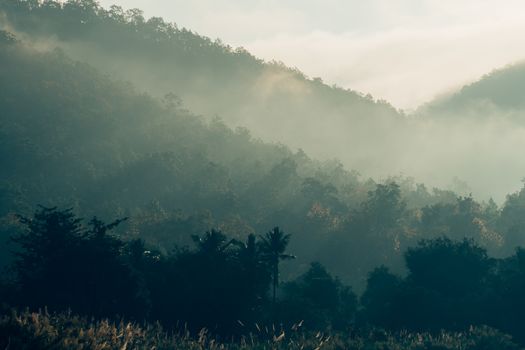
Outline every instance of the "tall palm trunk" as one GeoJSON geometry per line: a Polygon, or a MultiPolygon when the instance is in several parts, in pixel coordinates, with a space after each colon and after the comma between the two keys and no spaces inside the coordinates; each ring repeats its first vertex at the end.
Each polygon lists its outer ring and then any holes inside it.
{"type": "Polygon", "coordinates": [[[275,310],[276,298],[276,291],[278,284],[279,271],[278,270],[278,258],[275,258],[275,260],[273,262],[273,306],[275,310]]]}

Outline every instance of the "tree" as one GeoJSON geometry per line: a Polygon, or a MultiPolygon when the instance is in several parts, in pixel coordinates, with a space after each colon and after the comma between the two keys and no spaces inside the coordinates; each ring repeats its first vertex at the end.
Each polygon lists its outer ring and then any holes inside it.
{"type": "Polygon", "coordinates": [[[284,316],[284,320],[294,324],[299,321],[303,320],[305,326],[311,329],[324,329],[328,327],[339,329],[345,329],[353,322],[357,306],[357,298],[350,287],[344,286],[339,279],[332,277],[325,267],[317,262],[313,262],[307,272],[300,276],[294,281],[286,283],[284,287],[284,298],[280,314],[284,316]]]}
{"type": "Polygon", "coordinates": [[[54,310],[64,310],[70,308],[77,312],[98,316],[112,316],[119,314],[131,317],[143,317],[147,310],[148,301],[143,299],[137,280],[132,275],[131,270],[122,257],[124,242],[108,233],[125,219],[106,224],[96,218],[92,219],[87,226],[82,224],[82,219],[77,217],[71,209],[60,210],[56,208],[41,207],[31,218],[19,216],[19,220],[26,228],[25,232],[12,238],[18,247],[13,268],[17,293],[14,302],[22,306],[39,307],[47,306],[54,310]]]}
{"type": "Polygon", "coordinates": [[[377,184],[375,191],[368,191],[368,199],[363,205],[363,211],[367,222],[372,232],[383,237],[388,234],[392,234],[392,231],[399,227],[402,219],[406,212],[406,204],[401,198],[400,186],[394,182],[384,184],[377,184]]]}
{"type": "Polygon", "coordinates": [[[281,260],[288,260],[296,258],[293,255],[285,254],[291,235],[285,233],[277,227],[274,228],[263,236],[261,236],[261,248],[265,257],[268,262],[271,269],[272,283],[272,300],[274,307],[276,300],[276,292],[279,282],[279,264],[281,260]]]}
{"type": "Polygon", "coordinates": [[[437,239],[420,241],[417,247],[409,248],[405,254],[405,262],[409,271],[408,280],[415,285],[453,297],[465,296],[480,289],[485,281],[491,265],[491,261],[488,257],[486,251],[470,239],[464,239],[460,241],[454,241],[443,237],[437,239]]]}
{"type": "Polygon", "coordinates": [[[361,313],[365,322],[369,322],[375,325],[383,327],[392,328],[396,326],[396,318],[395,305],[396,297],[399,293],[400,287],[402,283],[401,279],[397,276],[391,273],[388,268],[384,266],[379,266],[369,273],[367,280],[367,286],[365,292],[362,294],[360,302],[363,308],[361,313]]]}
{"type": "Polygon", "coordinates": [[[234,241],[237,246],[236,257],[239,264],[245,277],[244,279],[248,286],[250,294],[259,297],[258,291],[267,289],[266,287],[269,281],[268,270],[264,262],[264,256],[254,234],[249,234],[246,242],[234,241]]]}
{"type": "Polygon", "coordinates": [[[223,255],[228,248],[235,241],[231,240],[228,241],[227,236],[219,230],[211,229],[211,231],[207,231],[202,237],[196,236],[198,235],[193,235],[192,238],[197,248],[198,253],[208,257],[213,258],[223,255]]]}
{"type": "Polygon", "coordinates": [[[30,306],[42,306],[47,305],[51,307],[72,303],[73,290],[77,288],[75,281],[76,273],[72,261],[78,252],[80,242],[87,233],[81,225],[81,220],[72,213],[72,209],[60,210],[53,208],[40,207],[32,218],[19,216],[19,220],[26,228],[26,232],[13,237],[12,241],[18,245],[19,249],[15,254],[15,261],[13,266],[17,285],[20,291],[17,296],[30,306]]]}
{"type": "Polygon", "coordinates": [[[518,246],[525,246],[525,186],[518,192],[508,195],[502,209],[498,222],[498,226],[503,233],[504,231],[507,248],[518,246]]]}
{"type": "Polygon", "coordinates": [[[493,288],[490,284],[491,272],[494,265],[493,260],[488,257],[486,250],[477,245],[473,240],[465,239],[456,242],[445,237],[432,240],[423,240],[419,242],[418,246],[411,248],[405,253],[405,260],[409,273],[405,281],[404,289],[398,310],[404,310],[403,314],[404,318],[400,323],[412,330],[429,330],[436,331],[444,328],[462,330],[472,324],[486,324],[488,312],[493,305],[494,299],[487,298],[487,293],[493,288]]]}
{"type": "Polygon", "coordinates": [[[236,284],[239,291],[239,298],[238,302],[244,304],[245,311],[243,316],[243,320],[248,321],[257,321],[261,316],[261,309],[265,300],[269,285],[271,281],[271,276],[260,247],[254,234],[249,234],[245,242],[235,241],[237,248],[235,252],[235,261],[239,269],[239,280],[236,284]]]}

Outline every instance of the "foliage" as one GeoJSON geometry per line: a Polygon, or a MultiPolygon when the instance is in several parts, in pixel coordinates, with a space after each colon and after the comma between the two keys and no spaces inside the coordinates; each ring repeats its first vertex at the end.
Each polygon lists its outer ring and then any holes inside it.
{"type": "Polygon", "coordinates": [[[307,329],[334,329],[343,331],[351,328],[354,324],[354,319],[357,312],[357,296],[352,292],[351,288],[343,285],[340,280],[331,276],[325,268],[320,263],[311,263],[309,270],[295,280],[289,282],[284,285],[284,295],[281,302],[280,311],[280,317],[291,325],[301,319],[307,329]]]}
{"type": "Polygon", "coordinates": [[[351,288],[332,276],[321,263],[312,263],[307,271],[297,278],[284,284],[277,300],[278,265],[281,259],[293,257],[285,252],[291,237],[276,227],[262,236],[249,235],[245,242],[230,238],[219,230],[213,229],[200,236],[193,235],[194,248],[180,247],[168,254],[152,251],[140,240],[125,241],[109,233],[125,220],[117,220],[107,225],[95,217],[85,225],[70,209],[63,210],[41,207],[31,218],[19,216],[19,221],[25,228],[23,233],[12,237],[18,248],[12,268],[14,278],[0,289],[5,301],[10,304],[33,309],[48,307],[54,311],[68,310],[99,318],[124,316],[131,319],[157,321],[170,328],[184,326],[193,335],[204,327],[217,336],[244,335],[271,324],[279,324],[296,329],[346,331],[352,328],[363,329],[372,326],[390,330],[429,331],[436,333],[443,329],[465,331],[472,325],[488,325],[508,332],[521,341],[525,324],[521,316],[524,311],[525,252],[519,248],[513,257],[502,259],[489,258],[486,250],[471,240],[454,241],[445,237],[420,241],[418,245],[407,250],[404,255],[408,273],[404,278],[394,275],[384,265],[370,272],[366,289],[359,301],[351,288]]]}
{"type": "Polygon", "coordinates": [[[381,264],[402,268],[402,250],[427,235],[427,226],[421,227],[417,214],[420,208],[409,203],[429,204],[442,201],[440,192],[431,193],[407,182],[378,184],[370,180],[364,182],[353,172],[345,170],[339,162],[321,162],[310,159],[303,151],[293,152],[285,146],[261,143],[243,129],[231,130],[218,120],[207,122],[186,110],[171,95],[164,103],[135,91],[127,84],[113,81],[90,66],[71,60],[61,51],[39,51],[24,43],[12,43],[0,52],[0,87],[4,92],[1,97],[0,160],[4,170],[0,175],[0,233],[3,238],[18,229],[9,218],[16,213],[30,215],[35,202],[48,206],[74,207],[82,216],[129,217],[129,224],[115,228],[117,232],[131,239],[144,239],[148,245],[165,254],[175,245],[190,245],[192,235],[198,235],[214,227],[222,229],[238,240],[245,240],[250,233],[259,232],[278,224],[302,238],[292,241],[290,247],[297,256],[298,264],[284,265],[280,273],[289,278],[305,271],[293,266],[308,266],[309,261],[318,260],[343,279],[362,290],[367,271],[381,264]]]}
{"type": "Polygon", "coordinates": [[[362,311],[360,317],[361,322],[392,329],[405,329],[412,331],[464,330],[473,325],[488,325],[512,334],[517,339],[522,341],[525,324],[521,315],[525,309],[522,295],[525,289],[524,280],[524,257],[522,249],[518,249],[512,257],[501,259],[489,258],[486,251],[471,240],[454,241],[444,237],[431,240],[423,240],[417,246],[407,250],[404,257],[409,272],[405,278],[394,275],[385,267],[376,268],[369,275],[367,287],[361,298],[362,311]]]}
{"type": "Polygon", "coordinates": [[[270,266],[272,278],[272,298],[274,305],[276,301],[276,292],[279,282],[279,264],[281,260],[286,260],[296,258],[293,256],[285,253],[287,247],[290,239],[291,235],[285,233],[277,227],[265,234],[261,239],[260,247],[264,257],[270,266]]]}
{"type": "Polygon", "coordinates": [[[70,209],[62,210],[42,207],[32,218],[20,217],[20,222],[27,227],[25,232],[12,238],[19,247],[13,267],[15,273],[14,300],[24,306],[39,307],[47,306],[54,310],[66,310],[73,306],[77,312],[98,316],[111,316],[119,313],[139,317],[143,317],[146,300],[141,300],[139,287],[130,272],[119,256],[123,242],[108,233],[122,221],[121,219],[107,225],[95,218],[90,221],[88,227],[83,226],[80,219],[75,216],[70,209]]]}
{"type": "Polygon", "coordinates": [[[26,311],[21,313],[13,312],[3,314],[0,320],[0,347],[32,350],[51,349],[61,350],[84,349],[88,350],[155,349],[225,349],[238,350],[261,349],[324,349],[328,350],[345,349],[365,350],[372,349],[417,350],[430,349],[451,350],[461,349],[470,350],[516,350],[521,349],[506,335],[487,327],[473,328],[466,332],[450,333],[443,332],[436,335],[425,333],[389,333],[379,330],[374,330],[368,333],[350,335],[343,333],[312,333],[290,330],[283,331],[263,330],[232,342],[222,342],[213,337],[204,329],[195,337],[191,337],[188,333],[183,331],[173,334],[165,331],[158,325],[140,325],[123,321],[115,323],[105,320],[95,322],[69,314],[30,313],[26,311]]]}

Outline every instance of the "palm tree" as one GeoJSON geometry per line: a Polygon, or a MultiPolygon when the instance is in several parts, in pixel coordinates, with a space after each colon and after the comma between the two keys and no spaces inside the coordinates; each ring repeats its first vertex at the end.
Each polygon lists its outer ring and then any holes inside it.
{"type": "Polygon", "coordinates": [[[208,231],[201,237],[197,235],[193,235],[192,238],[194,242],[197,247],[198,252],[206,256],[211,257],[215,257],[223,254],[226,250],[235,241],[233,240],[228,241],[228,237],[219,230],[213,229],[210,231],[208,231]]]}
{"type": "Polygon", "coordinates": [[[271,270],[273,293],[273,304],[275,307],[276,297],[276,291],[279,281],[279,264],[281,260],[287,260],[296,258],[293,255],[285,254],[285,252],[291,236],[290,234],[286,234],[276,226],[275,228],[267,233],[263,236],[261,236],[261,249],[265,258],[268,262],[271,270]]]}
{"type": "Polygon", "coordinates": [[[264,295],[267,291],[267,287],[271,279],[267,266],[266,260],[263,254],[261,247],[254,234],[250,234],[245,242],[239,241],[235,241],[237,248],[236,255],[237,261],[241,266],[244,282],[248,288],[248,294],[253,297],[253,301],[261,300],[264,295]]]}
{"type": "Polygon", "coordinates": [[[246,270],[253,271],[260,262],[259,255],[259,250],[257,246],[255,234],[249,234],[246,242],[235,240],[234,243],[238,248],[237,256],[241,265],[245,267],[246,270]]]}

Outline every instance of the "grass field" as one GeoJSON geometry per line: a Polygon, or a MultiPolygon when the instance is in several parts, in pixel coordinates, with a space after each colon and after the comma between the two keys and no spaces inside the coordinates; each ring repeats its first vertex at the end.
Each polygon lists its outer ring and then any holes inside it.
{"type": "Polygon", "coordinates": [[[49,314],[45,312],[34,313],[27,311],[22,312],[10,311],[0,317],[0,350],[30,350],[50,349],[63,350],[67,349],[114,350],[148,349],[152,350],[175,349],[286,349],[320,349],[413,350],[427,349],[438,350],[455,349],[478,350],[501,350],[520,349],[510,337],[490,328],[472,328],[469,332],[443,333],[433,335],[425,333],[403,333],[393,334],[377,330],[362,332],[359,336],[354,332],[332,334],[323,332],[311,333],[302,332],[298,326],[289,331],[275,330],[271,327],[259,327],[259,332],[234,339],[219,341],[204,330],[193,336],[184,331],[176,332],[167,332],[159,325],[142,325],[126,322],[95,321],[69,314],[49,314]]]}

